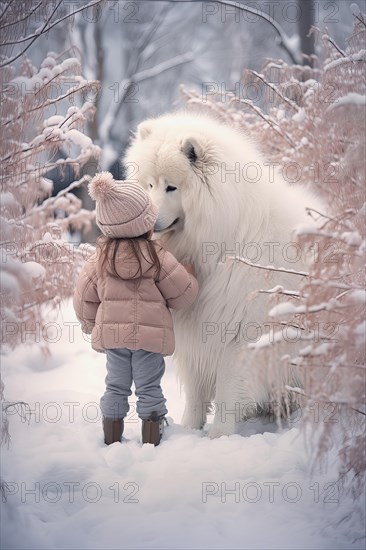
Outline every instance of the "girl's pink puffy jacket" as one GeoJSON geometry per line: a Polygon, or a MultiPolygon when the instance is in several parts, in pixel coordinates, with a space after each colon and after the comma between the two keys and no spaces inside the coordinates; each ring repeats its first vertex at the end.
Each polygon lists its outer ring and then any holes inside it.
{"type": "Polygon", "coordinates": [[[198,291],[198,284],[196,278],[188,273],[172,254],[156,244],[156,248],[161,264],[161,272],[159,277],[156,268],[143,257],[149,258],[146,242],[140,240],[142,253],[141,261],[142,275],[135,273],[139,270],[137,260],[131,259],[127,243],[120,243],[115,264],[117,273],[121,277],[116,277],[108,267],[104,273],[99,274],[97,269],[98,261],[95,254],[85,264],[77,280],[73,303],[77,318],[81,323],[83,332],[91,334],[92,347],[98,351],[115,348],[142,349],[167,355],[172,355],[175,346],[172,317],[168,308],[181,309],[189,306],[195,301],[198,291]]]}

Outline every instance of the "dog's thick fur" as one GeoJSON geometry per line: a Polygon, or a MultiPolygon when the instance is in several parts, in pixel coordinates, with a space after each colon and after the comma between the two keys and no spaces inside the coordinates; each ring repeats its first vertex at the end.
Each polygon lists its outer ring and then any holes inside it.
{"type": "MultiPolygon", "coordinates": [[[[310,223],[306,207],[319,208],[317,199],[300,186],[290,186],[265,161],[247,137],[207,116],[185,113],[176,113],[145,121],[139,125],[136,136],[125,157],[130,179],[136,180],[149,191],[160,212],[155,229],[165,242],[165,246],[182,262],[194,262],[200,287],[199,297],[193,307],[174,314],[178,370],[186,396],[186,406],[182,424],[199,429],[205,424],[209,403],[214,401],[215,418],[210,430],[211,438],[234,433],[238,410],[244,418],[253,413],[253,404],[263,407],[271,400],[271,391],[278,382],[279,368],[283,382],[289,382],[289,375],[275,350],[280,346],[275,345],[265,359],[247,346],[259,337],[275,332],[266,322],[270,305],[268,294],[255,292],[279,285],[295,290],[302,277],[275,272],[270,277],[266,271],[229,260],[228,255],[239,254],[260,265],[284,266],[296,270],[303,269],[303,257],[299,259],[298,248],[290,243],[294,241],[293,230],[300,223],[310,223]]],[[[286,352],[291,355],[294,348],[289,343],[286,352]]]]}

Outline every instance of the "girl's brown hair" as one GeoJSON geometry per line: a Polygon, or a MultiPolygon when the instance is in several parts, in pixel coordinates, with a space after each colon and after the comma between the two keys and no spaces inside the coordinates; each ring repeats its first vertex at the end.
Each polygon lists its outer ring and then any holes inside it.
{"type": "Polygon", "coordinates": [[[119,247],[121,243],[128,243],[132,258],[136,259],[138,264],[138,268],[135,274],[131,277],[142,277],[142,266],[141,259],[143,258],[157,268],[157,278],[160,278],[161,265],[154,241],[151,238],[153,234],[152,229],[150,231],[140,236],[131,238],[110,238],[104,235],[99,236],[96,242],[97,246],[98,260],[99,268],[102,273],[107,265],[116,277],[123,279],[117,272],[115,263],[119,247]],[[147,246],[149,257],[147,259],[142,250],[139,241],[143,240],[147,242],[147,246]]]}

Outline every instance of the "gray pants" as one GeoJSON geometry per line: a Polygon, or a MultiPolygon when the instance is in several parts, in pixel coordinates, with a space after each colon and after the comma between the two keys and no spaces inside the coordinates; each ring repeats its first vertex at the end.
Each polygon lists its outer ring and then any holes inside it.
{"type": "Polygon", "coordinates": [[[133,351],[126,348],[106,350],[107,362],[106,390],[100,401],[102,415],[109,418],[124,418],[129,410],[128,397],[132,394],[131,387],[133,382],[135,383],[137,402],[137,414],[142,419],[148,419],[154,410],[159,416],[167,414],[165,402],[160,383],[165,370],[165,364],[163,356],[158,353],[149,352],[141,349],[133,351]]]}

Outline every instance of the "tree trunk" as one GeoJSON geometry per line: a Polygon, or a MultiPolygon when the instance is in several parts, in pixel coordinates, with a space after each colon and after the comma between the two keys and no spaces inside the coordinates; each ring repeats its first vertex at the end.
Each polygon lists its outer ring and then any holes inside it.
{"type": "MultiPolygon", "coordinates": [[[[314,23],[314,4],[313,0],[305,0],[307,1],[298,0],[299,11],[300,15],[298,26],[300,38],[300,46],[302,53],[307,56],[311,56],[315,53],[314,46],[314,40],[313,36],[308,36],[309,31],[311,27],[314,23]]],[[[311,65],[311,60],[305,57],[302,63],[311,65]]]]}

